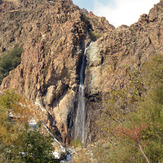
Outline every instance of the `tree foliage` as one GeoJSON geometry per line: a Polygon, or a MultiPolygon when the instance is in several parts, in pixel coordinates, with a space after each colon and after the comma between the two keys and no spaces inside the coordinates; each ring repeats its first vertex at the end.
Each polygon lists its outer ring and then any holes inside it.
{"type": "Polygon", "coordinates": [[[10,148],[11,150],[8,156],[10,156],[7,158],[11,161],[15,162],[15,160],[18,161],[23,162],[38,163],[42,162],[43,163],[49,163],[53,161],[54,161],[54,156],[52,155],[52,151],[54,151],[54,147],[52,145],[53,140],[52,137],[43,135],[40,128],[42,126],[39,124],[33,129],[31,129],[27,124],[22,134],[20,136],[21,142],[20,144],[10,148]]]}
{"type": "Polygon", "coordinates": [[[34,129],[30,127],[29,126],[29,122],[33,117],[33,113],[30,109],[30,104],[29,100],[28,100],[22,96],[17,94],[12,90],[12,91],[7,90],[6,92],[0,95],[0,162],[18,162],[33,162],[37,163],[43,162],[41,163],[48,162],[54,162],[52,151],[55,149],[52,145],[52,138],[43,134],[40,129],[41,125],[39,123],[34,129]]]}
{"type": "Polygon", "coordinates": [[[11,91],[7,90],[4,94],[0,96],[0,131],[1,129],[0,138],[0,142],[2,142],[6,144],[7,145],[13,144],[17,139],[19,136],[19,135],[21,132],[23,124],[27,123],[30,118],[32,117],[32,113],[29,109],[29,101],[27,100],[23,97],[17,94],[13,91],[11,91]]]}

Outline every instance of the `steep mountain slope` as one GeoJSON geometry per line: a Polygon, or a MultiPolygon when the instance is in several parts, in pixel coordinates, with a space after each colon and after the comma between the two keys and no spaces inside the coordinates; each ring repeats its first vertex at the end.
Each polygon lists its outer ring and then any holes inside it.
{"type": "MultiPolygon", "coordinates": [[[[163,53],[163,0],[160,3],[156,5],[150,10],[149,15],[144,14],[139,18],[138,22],[134,24],[129,27],[123,25],[119,27],[113,31],[109,31],[105,34],[93,44],[91,46],[88,51],[87,56],[87,63],[85,83],[86,87],[87,106],[86,107],[88,112],[87,115],[87,130],[91,134],[87,137],[94,137],[98,133],[96,130],[92,131],[92,125],[95,125],[95,121],[98,117],[100,115],[100,111],[102,107],[101,101],[107,100],[109,92],[114,89],[121,89],[127,87],[130,79],[127,75],[130,71],[135,69],[141,72],[141,67],[151,56],[163,53]]],[[[97,130],[97,126],[93,128],[97,130]]]]}
{"type": "Polygon", "coordinates": [[[98,115],[102,106],[101,102],[103,97],[107,98],[107,95],[112,88],[117,87],[126,87],[128,80],[124,77],[128,67],[134,67],[139,68],[150,56],[163,51],[162,47],[163,37],[162,21],[163,15],[163,1],[153,7],[148,15],[142,15],[138,22],[129,27],[123,26],[116,29],[107,22],[105,18],[96,17],[93,13],[80,9],[69,1],[56,0],[50,1],[36,1],[32,0],[22,1],[8,1],[2,0],[0,4],[0,54],[4,56],[4,52],[12,49],[16,46],[23,46],[23,52],[21,58],[21,64],[15,69],[11,71],[9,75],[3,81],[1,85],[1,90],[10,89],[14,89],[31,100],[35,103],[40,105],[46,109],[41,113],[47,117],[42,120],[53,130],[54,122],[62,136],[62,142],[70,141],[74,136],[74,121],[76,114],[79,79],[80,70],[84,49],[90,44],[91,40],[99,39],[91,45],[87,52],[87,62],[85,76],[85,87],[87,118],[85,138],[89,141],[95,139],[97,134],[97,127],[95,123],[98,118],[98,115]]]}
{"type": "MultiPolygon", "coordinates": [[[[42,114],[47,114],[46,123],[49,123],[49,127],[56,121],[56,125],[62,134],[65,135],[68,133],[67,124],[67,118],[70,113],[69,112],[73,110],[73,114],[75,114],[76,97],[78,90],[79,76],[82,54],[88,42],[90,42],[93,35],[90,31],[94,31],[94,27],[99,28],[98,32],[102,33],[115,28],[104,19],[93,16],[93,20],[91,20],[91,14],[85,15],[83,10],[80,10],[79,8],[68,1],[34,1],[30,0],[21,2],[9,1],[2,1],[0,8],[0,36],[1,34],[0,43],[0,47],[2,55],[4,51],[10,50],[17,46],[23,46],[23,52],[21,58],[21,64],[15,69],[11,71],[9,76],[4,79],[1,86],[2,89],[14,89],[33,101],[40,104],[48,111],[42,114]],[[107,26],[102,26],[104,21],[107,26]]],[[[71,121],[73,121],[73,117],[71,114],[71,121]]]]}

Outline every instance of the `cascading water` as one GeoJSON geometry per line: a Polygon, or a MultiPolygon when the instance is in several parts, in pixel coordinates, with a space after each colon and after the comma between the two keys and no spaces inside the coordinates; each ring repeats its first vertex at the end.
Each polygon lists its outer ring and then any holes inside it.
{"type": "Polygon", "coordinates": [[[84,79],[85,71],[86,57],[86,53],[89,46],[85,49],[82,59],[82,63],[80,71],[80,83],[79,87],[78,102],[76,117],[75,122],[75,140],[79,140],[78,139],[84,144],[85,138],[85,122],[86,114],[85,107],[84,86],[84,79]]]}

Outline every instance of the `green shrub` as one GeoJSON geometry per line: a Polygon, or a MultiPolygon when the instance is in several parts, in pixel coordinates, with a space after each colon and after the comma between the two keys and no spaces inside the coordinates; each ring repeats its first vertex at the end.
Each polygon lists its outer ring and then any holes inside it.
{"type": "Polygon", "coordinates": [[[90,31],[90,33],[89,31],[90,37],[92,41],[96,41],[97,39],[101,37],[101,34],[95,31],[90,31]]]}
{"type": "Polygon", "coordinates": [[[13,50],[5,52],[1,55],[0,60],[0,85],[3,79],[4,78],[10,73],[8,72],[15,68],[20,64],[21,60],[21,56],[23,49],[24,48],[20,47],[16,46],[13,50]]]}
{"type": "Polygon", "coordinates": [[[16,94],[13,90],[7,90],[6,92],[0,95],[0,162],[11,163],[25,163],[30,162],[37,163],[56,162],[53,157],[52,152],[54,149],[53,144],[52,146],[53,139],[51,136],[47,136],[42,133],[41,127],[41,123],[38,123],[35,128],[31,128],[28,124],[29,120],[33,117],[33,113],[30,110],[30,105],[29,101],[20,95],[16,94]],[[12,113],[13,116],[9,116],[9,112],[12,113]]]}

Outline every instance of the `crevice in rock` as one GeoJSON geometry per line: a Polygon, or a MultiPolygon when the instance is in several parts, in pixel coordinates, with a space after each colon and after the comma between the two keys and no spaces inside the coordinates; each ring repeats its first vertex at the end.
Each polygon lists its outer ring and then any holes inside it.
{"type": "Polygon", "coordinates": [[[55,119],[48,111],[48,119],[50,123],[50,126],[52,133],[53,131],[53,135],[55,135],[57,139],[57,140],[62,141],[62,137],[60,132],[55,124],[55,119]]]}
{"type": "Polygon", "coordinates": [[[67,117],[67,122],[68,134],[69,140],[68,140],[70,144],[70,140],[71,142],[74,137],[74,124],[76,115],[77,101],[76,99],[74,102],[74,106],[72,110],[71,109],[67,117]]]}

